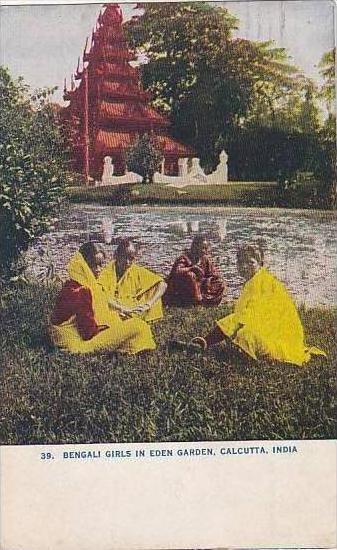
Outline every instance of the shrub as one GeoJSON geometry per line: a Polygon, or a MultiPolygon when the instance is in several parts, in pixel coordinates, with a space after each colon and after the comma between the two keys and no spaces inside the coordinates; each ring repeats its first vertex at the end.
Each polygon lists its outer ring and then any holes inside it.
{"type": "Polygon", "coordinates": [[[157,148],[152,138],[147,133],[138,138],[134,144],[130,148],[127,153],[127,165],[129,170],[135,172],[143,177],[143,183],[152,183],[154,174],[159,168],[160,163],[162,159],[162,154],[157,148]]]}
{"type": "Polygon", "coordinates": [[[28,247],[31,242],[46,231],[53,222],[63,196],[63,187],[69,177],[66,167],[66,153],[60,130],[59,116],[59,106],[52,103],[51,99],[54,89],[38,90],[35,95],[29,95],[29,90],[21,78],[14,82],[6,68],[0,67],[0,228],[0,276],[3,281],[18,273],[18,261],[21,255],[28,247]]]}

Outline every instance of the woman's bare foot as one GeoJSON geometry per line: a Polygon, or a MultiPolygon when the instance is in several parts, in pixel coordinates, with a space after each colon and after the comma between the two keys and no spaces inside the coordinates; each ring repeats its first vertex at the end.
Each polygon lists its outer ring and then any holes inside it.
{"type": "Polygon", "coordinates": [[[195,352],[199,353],[204,351],[207,349],[207,345],[203,338],[199,337],[201,338],[196,338],[188,342],[179,340],[172,340],[169,344],[169,348],[173,351],[182,351],[195,352]]]}
{"type": "Polygon", "coordinates": [[[198,336],[196,337],[195,337],[191,340],[191,344],[198,346],[204,351],[206,350],[208,346],[205,338],[198,336]]]}

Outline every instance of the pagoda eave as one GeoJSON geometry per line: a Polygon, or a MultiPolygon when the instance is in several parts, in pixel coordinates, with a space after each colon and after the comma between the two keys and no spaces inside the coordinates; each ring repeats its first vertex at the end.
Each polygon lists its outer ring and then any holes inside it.
{"type": "Polygon", "coordinates": [[[131,86],[127,86],[122,83],[107,81],[102,82],[102,92],[107,95],[112,99],[116,98],[117,99],[135,99],[139,101],[145,102],[151,98],[151,94],[144,91],[135,85],[131,86]]]}
{"type": "Polygon", "coordinates": [[[95,47],[91,55],[96,55],[98,60],[102,62],[119,62],[120,60],[127,61],[135,60],[135,56],[130,52],[126,51],[122,49],[114,49],[106,47],[103,47],[101,51],[96,52],[95,47]]]}
{"type": "MultiPolygon", "coordinates": [[[[108,131],[105,129],[99,129],[96,139],[96,152],[108,156],[112,154],[118,154],[123,155],[128,148],[133,144],[136,139],[137,133],[132,134],[128,132],[108,131]]],[[[162,151],[163,155],[170,158],[175,159],[182,157],[194,157],[195,153],[193,149],[180,143],[167,135],[156,135],[153,140],[157,145],[158,149],[162,151]]]]}
{"type": "Polygon", "coordinates": [[[107,80],[110,80],[114,82],[116,81],[127,82],[131,81],[134,85],[138,82],[138,76],[134,74],[126,74],[121,72],[113,71],[105,72],[98,69],[96,69],[93,74],[94,79],[95,78],[103,78],[107,80]]]}
{"type": "Polygon", "coordinates": [[[136,93],[138,92],[125,94],[114,92],[110,92],[103,88],[103,93],[105,98],[110,100],[111,102],[115,102],[129,100],[136,100],[141,103],[145,103],[149,100],[150,96],[149,94],[143,93],[136,93]]]}
{"type": "Polygon", "coordinates": [[[156,131],[167,130],[169,123],[165,126],[161,123],[157,122],[153,122],[149,123],[148,121],[140,119],[139,120],[127,121],[121,117],[109,121],[101,120],[99,125],[105,130],[110,131],[114,131],[118,128],[125,128],[126,132],[127,131],[137,132],[135,131],[140,130],[143,132],[149,132],[156,130],[156,131]]]}

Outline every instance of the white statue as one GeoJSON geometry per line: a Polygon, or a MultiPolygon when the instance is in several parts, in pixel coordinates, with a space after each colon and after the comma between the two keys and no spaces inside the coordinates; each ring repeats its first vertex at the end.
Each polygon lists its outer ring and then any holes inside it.
{"type": "Polygon", "coordinates": [[[207,181],[207,177],[200,165],[200,159],[198,158],[192,158],[192,164],[191,169],[188,175],[191,182],[191,184],[196,183],[206,183],[207,181]],[[194,183],[193,180],[198,180],[194,183]]]}
{"type": "Polygon", "coordinates": [[[216,170],[207,176],[207,183],[212,184],[222,184],[228,182],[228,157],[227,153],[223,150],[219,156],[219,163],[216,168],[216,170]]]}
{"type": "Polygon", "coordinates": [[[217,172],[218,170],[223,176],[224,181],[227,182],[228,182],[228,156],[227,154],[223,149],[219,156],[220,163],[219,164],[217,168],[217,172]]]}
{"type": "Polygon", "coordinates": [[[188,158],[179,158],[178,161],[178,176],[183,177],[187,177],[188,173],[188,158]]]}
{"type": "Polygon", "coordinates": [[[141,183],[143,178],[140,175],[133,172],[126,171],[124,175],[118,176],[114,176],[114,167],[111,157],[107,156],[104,159],[103,171],[101,185],[117,185],[133,183],[141,183]]]}

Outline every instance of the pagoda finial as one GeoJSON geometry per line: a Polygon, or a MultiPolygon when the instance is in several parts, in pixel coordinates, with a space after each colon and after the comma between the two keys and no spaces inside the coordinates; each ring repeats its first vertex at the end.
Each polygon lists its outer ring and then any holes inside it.
{"type": "Polygon", "coordinates": [[[106,5],[104,13],[102,17],[103,22],[108,21],[114,23],[122,23],[123,19],[123,16],[122,11],[118,3],[110,3],[106,5]]]}
{"type": "Polygon", "coordinates": [[[90,58],[90,52],[87,52],[88,41],[88,37],[87,35],[86,40],[85,47],[84,47],[82,59],[83,59],[83,63],[88,62],[90,58]]]}
{"type": "Polygon", "coordinates": [[[67,91],[67,81],[65,77],[64,79],[64,90],[63,90],[65,94],[67,91]]]}
{"type": "Polygon", "coordinates": [[[80,57],[78,57],[78,62],[76,71],[75,76],[74,75],[75,80],[80,80],[82,76],[83,70],[83,66],[81,71],[80,69],[80,57]]]}

